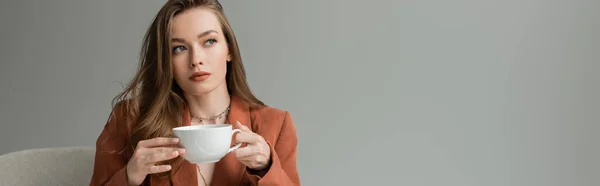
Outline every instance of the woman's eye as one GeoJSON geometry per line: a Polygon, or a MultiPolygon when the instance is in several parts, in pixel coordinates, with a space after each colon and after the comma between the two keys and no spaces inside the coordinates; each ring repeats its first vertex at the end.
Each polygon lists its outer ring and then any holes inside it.
{"type": "Polygon", "coordinates": [[[184,51],[185,49],[185,47],[181,46],[177,46],[173,48],[173,53],[179,53],[184,51]]]}
{"type": "Polygon", "coordinates": [[[210,46],[217,42],[216,39],[211,39],[207,40],[204,44],[206,46],[210,46]]]}

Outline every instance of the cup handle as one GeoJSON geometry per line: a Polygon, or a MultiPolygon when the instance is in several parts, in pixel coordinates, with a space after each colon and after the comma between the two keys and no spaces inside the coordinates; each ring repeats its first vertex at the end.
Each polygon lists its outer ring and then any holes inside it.
{"type": "MultiPolygon", "coordinates": [[[[243,144],[241,143],[239,143],[229,149],[228,152],[228,153],[232,151],[237,149],[238,148],[243,144]]],[[[239,129],[234,129],[232,132],[232,137],[236,134],[234,133],[241,132],[241,130],[239,129]]]]}

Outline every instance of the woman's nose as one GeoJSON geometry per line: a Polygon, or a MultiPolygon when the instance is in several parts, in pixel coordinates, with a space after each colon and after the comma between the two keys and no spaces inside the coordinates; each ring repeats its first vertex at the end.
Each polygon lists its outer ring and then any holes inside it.
{"type": "Polygon", "coordinates": [[[205,64],[204,63],[205,58],[203,52],[203,51],[197,49],[193,49],[192,48],[193,54],[190,60],[190,67],[192,67],[192,68],[197,66],[205,64]]]}
{"type": "Polygon", "coordinates": [[[192,59],[190,64],[190,68],[191,66],[192,68],[200,65],[204,63],[203,62],[198,60],[194,60],[192,59]]]}

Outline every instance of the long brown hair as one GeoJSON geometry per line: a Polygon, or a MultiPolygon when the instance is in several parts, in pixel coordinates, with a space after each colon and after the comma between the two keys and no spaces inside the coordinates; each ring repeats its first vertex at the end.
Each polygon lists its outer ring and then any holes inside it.
{"type": "MultiPolygon", "coordinates": [[[[230,95],[239,97],[252,107],[266,106],[265,104],[253,95],[248,85],[237,41],[220,3],[216,0],[169,0],[159,11],[145,35],[140,55],[140,64],[135,75],[124,91],[113,99],[112,105],[122,104],[126,112],[128,124],[134,124],[130,136],[130,147],[134,148],[139,141],[158,137],[173,137],[172,128],[178,126],[181,121],[183,104],[186,104],[181,87],[175,82],[172,69],[171,54],[171,25],[173,17],[189,9],[200,7],[207,8],[213,11],[219,20],[226,39],[231,57],[231,61],[227,63],[226,84],[230,95]]],[[[174,161],[164,162],[169,164],[176,165],[171,172],[175,172],[181,161],[181,157],[174,161]]]]}

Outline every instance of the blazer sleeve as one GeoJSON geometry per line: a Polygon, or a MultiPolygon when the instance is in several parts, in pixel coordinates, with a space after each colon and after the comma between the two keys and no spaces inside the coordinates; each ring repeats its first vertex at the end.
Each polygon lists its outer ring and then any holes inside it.
{"type": "Polygon", "coordinates": [[[117,106],[111,113],[109,118],[103,130],[100,134],[96,142],[96,148],[92,178],[91,179],[90,186],[127,186],[127,178],[126,167],[128,160],[127,154],[130,153],[128,147],[129,131],[124,118],[125,115],[123,106],[117,106]]]}
{"type": "Polygon", "coordinates": [[[271,154],[271,164],[268,170],[257,172],[247,169],[246,173],[250,180],[252,185],[264,186],[277,185],[293,186],[300,185],[300,181],[297,169],[296,161],[297,155],[297,146],[298,142],[295,125],[289,112],[285,112],[285,117],[278,137],[276,143],[267,142],[270,148],[271,154]]]}

